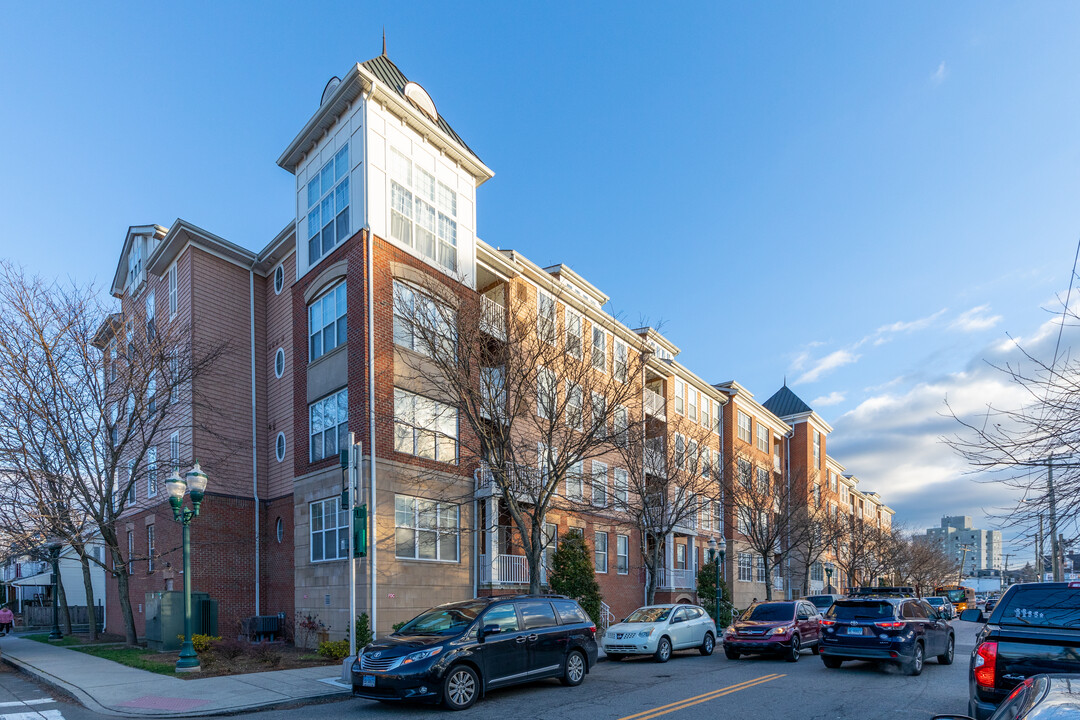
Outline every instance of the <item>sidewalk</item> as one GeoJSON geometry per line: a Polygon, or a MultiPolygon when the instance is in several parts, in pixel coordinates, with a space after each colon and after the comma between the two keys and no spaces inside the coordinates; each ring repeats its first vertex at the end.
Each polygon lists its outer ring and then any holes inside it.
{"type": "Polygon", "coordinates": [[[350,690],[339,684],[340,668],[332,666],[187,680],[133,668],[87,654],[9,635],[0,640],[0,658],[47,683],[63,689],[94,712],[123,717],[153,717],[170,718],[193,717],[240,712],[268,706],[348,695],[350,690]]]}

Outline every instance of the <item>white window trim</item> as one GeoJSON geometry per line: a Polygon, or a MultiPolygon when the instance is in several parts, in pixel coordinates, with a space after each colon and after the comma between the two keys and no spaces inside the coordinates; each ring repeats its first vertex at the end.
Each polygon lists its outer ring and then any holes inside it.
{"type": "Polygon", "coordinates": [[[283,263],[279,263],[272,273],[272,279],[274,294],[279,295],[283,291],[285,283],[284,278],[284,267],[283,263]],[[279,288],[278,281],[279,275],[281,280],[279,288]]]}
{"type": "MultiPolygon", "coordinates": [[[[347,547],[343,556],[338,556],[341,551],[340,544],[340,538],[336,550],[335,557],[331,558],[324,557],[319,559],[315,559],[314,552],[315,547],[314,536],[319,532],[320,542],[327,532],[332,531],[349,530],[347,516],[345,525],[337,525],[340,512],[340,499],[337,495],[331,498],[309,502],[308,528],[309,544],[309,558],[311,563],[335,562],[348,559],[347,547]],[[323,525],[321,530],[316,531],[314,527],[312,510],[315,505],[321,505],[323,512],[323,525]],[[325,509],[327,503],[330,503],[334,510],[333,516],[335,525],[331,528],[327,527],[325,509]]],[[[325,549],[325,542],[321,545],[325,549]]]]}
{"type": "Polygon", "coordinates": [[[608,465],[598,460],[592,460],[592,483],[591,502],[593,506],[603,508],[609,506],[608,479],[608,465]],[[597,492],[598,487],[603,493],[597,492]]]}
{"type": "Polygon", "coordinates": [[[629,575],[630,559],[630,550],[629,535],[616,534],[616,574],[621,575],[629,575]],[[620,539],[624,541],[626,550],[625,554],[619,552],[619,543],[620,539]],[[618,559],[625,557],[626,561],[625,565],[627,569],[623,570],[619,569],[620,564],[618,559]]]}
{"type": "Polygon", "coordinates": [[[275,352],[274,369],[275,377],[279,379],[283,377],[285,366],[285,357],[283,348],[279,347],[275,352]],[[278,360],[279,356],[281,360],[281,372],[278,371],[278,360]]]}
{"type": "Polygon", "coordinates": [[[607,353],[610,338],[610,334],[594,322],[591,326],[590,339],[590,363],[594,369],[607,374],[607,353]],[[599,367],[596,363],[596,357],[595,340],[598,334],[603,338],[603,355],[599,367]]]}
{"type": "Polygon", "coordinates": [[[275,438],[275,457],[278,462],[283,462],[287,451],[287,438],[283,432],[279,432],[275,438]],[[278,452],[279,446],[280,448],[280,452],[278,452]]]}
{"type": "Polygon", "coordinates": [[[395,536],[398,529],[411,529],[414,535],[413,539],[414,553],[413,557],[397,555],[396,538],[394,549],[395,553],[394,557],[399,560],[438,563],[461,564],[461,505],[397,493],[395,497],[394,512],[394,521],[395,536]],[[422,500],[436,503],[436,526],[434,530],[419,527],[419,504],[422,500]],[[436,532],[436,558],[426,558],[418,557],[420,544],[417,538],[420,531],[436,532]],[[398,496],[414,500],[413,525],[397,525],[397,500],[398,496]],[[441,535],[455,535],[455,549],[457,557],[453,559],[441,559],[442,546],[441,535]],[[453,508],[456,514],[456,522],[454,531],[445,530],[438,524],[443,515],[442,508],[453,508]]]}
{"type": "Polygon", "coordinates": [[[601,552],[598,547],[599,543],[599,538],[603,536],[603,543],[604,547],[602,552],[602,556],[604,560],[604,568],[601,570],[597,565],[594,570],[598,574],[608,574],[609,556],[608,532],[604,531],[594,531],[594,566],[597,557],[601,556],[601,552]]]}
{"type": "Polygon", "coordinates": [[[177,265],[175,261],[167,271],[168,304],[169,316],[169,320],[174,319],[178,311],[178,284],[177,265]]]}

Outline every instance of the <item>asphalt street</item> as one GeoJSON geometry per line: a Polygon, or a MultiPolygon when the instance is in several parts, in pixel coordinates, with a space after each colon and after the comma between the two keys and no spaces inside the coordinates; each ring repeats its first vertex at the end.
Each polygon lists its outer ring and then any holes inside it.
{"type": "MultiPolygon", "coordinates": [[[[717,717],[753,720],[927,720],[936,713],[966,712],[968,662],[977,625],[955,620],[957,641],[956,660],[952,666],[939,666],[935,660],[928,660],[920,677],[909,677],[890,667],[858,662],[845,663],[840,669],[826,669],[818,657],[805,650],[797,664],[769,658],[745,657],[734,661],[726,659],[720,649],[709,658],[695,652],[678,652],[666,665],[644,658],[598,664],[579,688],[564,688],[555,679],[492,692],[469,710],[457,714],[424,705],[385,704],[351,698],[245,714],[248,719],[271,720],[358,718],[405,720],[443,715],[460,720],[507,720],[524,717],[540,720],[586,719],[591,720],[713,720],[717,717]]],[[[70,699],[0,664],[0,720],[89,720],[108,717],[90,712],[70,699]]]]}

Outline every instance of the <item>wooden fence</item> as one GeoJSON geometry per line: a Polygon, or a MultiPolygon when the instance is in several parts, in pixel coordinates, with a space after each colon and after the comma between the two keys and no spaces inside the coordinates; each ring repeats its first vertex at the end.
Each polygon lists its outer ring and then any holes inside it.
{"type": "MultiPolygon", "coordinates": [[[[22,620],[22,625],[34,627],[52,626],[52,606],[41,607],[28,605],[23,607],[22,620]]],[[[69,606],[72,625],[87,625],[89,621],[86,606],[69,606]]],[[[104,608],[100,604],[95,607],[95,614],[96,624],[100,626],[103,622],[104,608]]],[[[60,611],[61,623],[63,618],[62,607],[60,611]]]]}

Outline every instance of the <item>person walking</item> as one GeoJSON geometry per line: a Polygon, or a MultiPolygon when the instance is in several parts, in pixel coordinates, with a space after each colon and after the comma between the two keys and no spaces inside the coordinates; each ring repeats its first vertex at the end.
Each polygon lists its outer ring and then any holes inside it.
{"type": "Polygon", "coordinates": [[[13,631],[14,614],[8,605],[4,605],[0,610],[0,635],[5,635],[13,631]]]}

